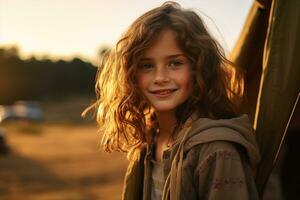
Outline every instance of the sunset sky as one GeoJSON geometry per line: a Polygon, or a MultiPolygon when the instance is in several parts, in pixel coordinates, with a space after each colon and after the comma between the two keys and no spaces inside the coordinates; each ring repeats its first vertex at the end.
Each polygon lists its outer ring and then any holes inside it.
{"type": "MultiPolygon", "coordinates": [[[[159,0],[64,0],[0,0],[0,47],[4,46],[17,45],[23,58],[29,57],[33,55],[37,57],[46,57],[57,59],[68,59],[74,56],[96,63],[96,54],[100,47],[107,46],[112,46],[129,25],[138,17],[146,11],[161,4],[165,1],[159,0]]],[[[253,1],[254,0],[180,0],[178,1],[184,8],[192,8],[198,12],[204,18],[211,30],[228,52],[232,48],[240,32],[253,1]]]]}

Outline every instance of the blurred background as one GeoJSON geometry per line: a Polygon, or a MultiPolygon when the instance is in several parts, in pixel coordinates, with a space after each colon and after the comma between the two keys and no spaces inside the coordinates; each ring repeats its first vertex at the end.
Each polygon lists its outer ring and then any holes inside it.
{"type": "MultiPolygon", "coordinates": [[[[30,199],[47,200],[120,199],[122,188],[122,182],[127,163],[125,155],[118,153],[107,154],[101,151],[98,145],[100,137],[97,133],[97,126],[92,115],[82,118],[81,113],[85,108],[95,101],[94,85],[97,66],[106,50],[112,47],[130,24],[143,13],[154,7],[161,5],[165,1],[157,0],[112,0],[108,1],[100,0],[63,0],[0,0],[0,199],[30,199]]],[[[184,8],[193,8],[203,17],[212,33],[223,46],[227,53],[233,48],[252,4],[252,0],[200,0],[182,0],[178,1],[184,8]]]]}

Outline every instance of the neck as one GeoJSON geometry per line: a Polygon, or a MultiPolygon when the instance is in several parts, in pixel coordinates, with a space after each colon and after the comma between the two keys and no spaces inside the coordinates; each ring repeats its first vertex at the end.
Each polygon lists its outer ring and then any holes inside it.
{"type": "Polygon", "coordinates": [[[159,125],[160,137],[168,137],[168,138],[172,135],[174,127],[176,126],[177,120],[175,114],[175,112],[160,112],[155,114],[157,114],[157,116],[159,125]]]}

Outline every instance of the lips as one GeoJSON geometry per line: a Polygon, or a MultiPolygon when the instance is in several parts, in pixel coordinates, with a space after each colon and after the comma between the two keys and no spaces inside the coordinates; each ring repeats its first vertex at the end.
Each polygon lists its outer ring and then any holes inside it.
{"type": "Polygon", "coordinates": [[[178,89],[162,89],[158,90],[154,90],[149,92],[155,95],[155,96],[163,98],[161,97],[167,97],[177,90],[178,89]]]}

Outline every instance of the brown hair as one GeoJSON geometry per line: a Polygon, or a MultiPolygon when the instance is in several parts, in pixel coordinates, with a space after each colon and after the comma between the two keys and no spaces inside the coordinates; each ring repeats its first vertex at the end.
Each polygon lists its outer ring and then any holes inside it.
{"type": "Polygon", "coordinates": [[[242,93],[242,80],[238,70],[230,61],[225,58],[223,50],[213,37],[209,33],[202,20],[194,11],[181,8],[179,4],[172,2],[166,2],[161,6],[153,9],[147,12],[137,19],[129,28],[115,47],[111,51],[101,67],[97,78],[96,89],[98,96],[98,100],[94,105],[97,109],[97,120],[100,127],[99,131],[103,134],[103,138],[102,143],[107,151],[116,150],[127,151],[145,142],[150,142],[147,133],[151,127],[155,124],[155,115],[140,93],[137,87],[135,77],[137,66],[144,51],[149,47],[162,31],[167,28],[172,30],[176,34],[176,38],[180,48],[184,51],[191,63],[194,76],[194,85],[191,97],[176,109],[176,114],[178,122],[178,127],[184,123],[189,116],[196,110],[201,117],[207,117],[216,119],[225,118],[231,118],[238,115],[236,107],[238,100],[242,93]]]}

